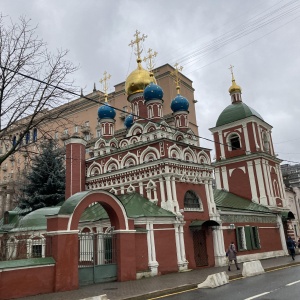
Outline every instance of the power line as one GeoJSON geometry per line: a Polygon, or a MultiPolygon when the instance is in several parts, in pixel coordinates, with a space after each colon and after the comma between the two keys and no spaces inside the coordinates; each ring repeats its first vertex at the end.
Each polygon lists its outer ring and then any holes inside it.
{"type": "MultiPolygon", "coordinates": [[[[16,71],[6,67],[0,66],[1,68],[9,71],[22,76],[24,77],[40,83],[45,84],[56,89],[58,89],[65,92],[78,97],[83,98],[87,100],[98,104],[103,104],[105,106],[106,102],[96,100],[86,96],[78,94],[78,93],[71,91],[68,90],[52,84],[31,76],[22,73],[18,71],[16,71]]],[[[224,145],[228,145],[218,142],[214,141],[210,139],[197,135],[194,133],[188,133],[189,135],[211,142],[224,145]]],[[[172,130],[181,132],[182,133],[186,134],[187,133],[183,131],[178,128],[173,127],[169,125],[163,124],[166,127],[172,130]]],[[[130,114],[140,119],[147,120],[145,121],[152,122],[152,120],[132,113],[130,114]]],[[[128,112],[118,108],[111,105],[110,106],[116,110],[124,113],[128,113],[128,112]]],[[[161,124],[161,121],[156,123],[161,124]]]]}

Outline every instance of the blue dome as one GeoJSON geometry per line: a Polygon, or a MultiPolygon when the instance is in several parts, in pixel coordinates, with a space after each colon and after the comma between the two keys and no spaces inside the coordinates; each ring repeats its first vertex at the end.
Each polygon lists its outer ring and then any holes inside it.
{"type": "Polygon", "coordinates": [[[110,106],[111,105],[105,104],[101,106],[98,110],[98,115],[99,119],[109,118],[113,120],[116,115],[115,109],[110,106]]]}
{"type": "Polygon", "coordinates": [[[163,91],[161,87],[157,85],[152,82],[144,89],[143,96],[145,101],[155,100],[157,99],[162,100],[163,96],[163,91]]]}
{"type": "Polygon", "coordinates": [[[189,103],[187,99],[179,94],[172,100],[171,104],[171,108],[173,112],[182,111],[188,111],[189,105],[189,103]]]}
{"type": "Polygon", "coordinates": [[[129,114],[131,115],[129,115],[125,118],[124,125],[127,127],[125,128],[130,128],[133,124],[133,115],[129,114]]]}

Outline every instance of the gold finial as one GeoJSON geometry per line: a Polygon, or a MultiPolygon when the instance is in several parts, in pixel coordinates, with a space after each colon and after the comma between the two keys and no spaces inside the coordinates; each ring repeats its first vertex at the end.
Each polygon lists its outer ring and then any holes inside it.
{"type": "Polygon", "coordinates": [[[105,102],[109,102],[107,101],[108,93],[107,95],[108,87],[108,81],[111,77],[112,76],[105,71],[103,75],[105,76],[101,79],[99,81],[102,86],[103,92],[104,90],[105,102]]]}
{"type": "Polygon", "coordinates": [[[147,67],[152,76],[153,76],[153,69],[154,67],[153,58],[157,56],[158,53],[155,51],[156,52],[152,53],[153,50],[149,48],[149,50],[147,52],[149,55],[145,57],[144,58],[143,60],[144,62],[149,61],[147,64],[147,67]]]}
{"type": "Polygon", "coordinates": [[[176,84],[177,95],[178,94],[180,94],[180,87],[179,82],[180,84],[179,72],[182,71],[183,67],[181,65],[180,67],[178,63],[177,62],[174,66],[175,70],[171,72],[171,74],[174,78],[174,80],[176,84]]]}
{"type": "Polygon", "coordinates": [[[137,29],[135,35],[134,33],[135,39],[136,40],[132,40],[129,45],[129,46],[133,47],[134,45],[135,44],[136,44],[136,48],[137,62],[139,63],[141,62],[141,58],[140,57],[143,50],[141,49],[140,42],[146,40],[144,39],[148,37],[147,36],[143,34],[140,38],[139,35],[140,33],[137,29]]]}
{"type": "Polygon", "coordinates": [[[232,65],[230,65],[229,69],[230,69],[232,77],[232,84],[230,88],[229,87],[229,92],[230,94],[234,92],[240,92],[241,94],[241,87],[236,84],[234,76],[233,71],[234,66],[232,65]]]}

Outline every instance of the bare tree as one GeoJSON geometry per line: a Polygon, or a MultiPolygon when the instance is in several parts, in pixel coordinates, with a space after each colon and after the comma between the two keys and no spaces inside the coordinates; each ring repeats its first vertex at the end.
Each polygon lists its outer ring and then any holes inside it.
{"type": "Polygon", "coordinates": [[[67,103],[74,94],[75,88],[70,77],[78,68],[66,59],[68,51],[64,50],[58,50],[54,53],[49,52],[44,41],[38,38],[36,34],[36,30],[25,17],[20,17],[19,21],[15,23],[7,17],[0,15],[0,124],[0,140],[5,146],[5,150],[0,155],[0,165],[10,156],[23,147],[23,140],[27,138],[31,131],[38,127],[41,124],[60,118],[69,109],[66,105],[64,109],[53,109],[62,104],[67,103]],[[12,132],[18,132],[18,136],[12,136],[12,132]]]}

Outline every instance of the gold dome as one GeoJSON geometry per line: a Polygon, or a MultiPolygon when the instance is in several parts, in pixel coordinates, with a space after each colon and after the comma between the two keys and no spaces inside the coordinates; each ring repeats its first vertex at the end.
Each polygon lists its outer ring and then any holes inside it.
{"type": "Polygon", "coordinates": [[[127,78],[125,84],[125,90],[127,95],[129,96],[134,93],[143,92],[146,86],[152,82],[156,84],[156,80],[152,74],[152,77],[150,72],[142,68],[141,63],[142,62],[138,61],[138,68],[132,72],[131,73],[127,78]]]}
{"type": "Polygon", "coordinates": [[[233,79],[232,82],[232,84],[230,88],[229,89],[229,93],[232,94],[234,92],[240,92],[241,94],[241,87],[236,84],[235,79],[233,79]]]}

